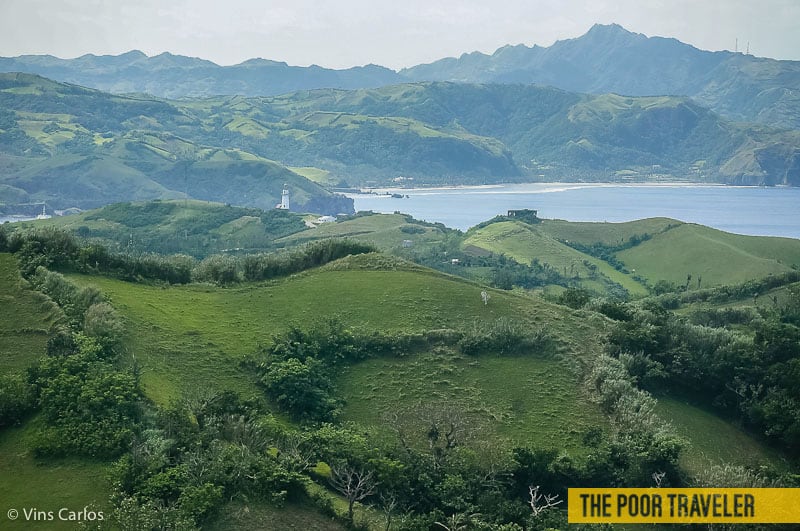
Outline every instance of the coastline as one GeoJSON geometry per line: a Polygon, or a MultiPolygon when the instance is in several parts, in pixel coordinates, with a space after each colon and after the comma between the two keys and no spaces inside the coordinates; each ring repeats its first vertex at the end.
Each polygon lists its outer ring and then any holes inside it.
{"type": "MultiPolygon", "coordinates": [[[[541,187],[540,193],[592,188],[737,188],[752,189],[765,187],[744,185],[732,185],[721,183],[706,183],[681,181],[665,182],[620,183],[616,182],[572,182],[552,181],[554,182],[506,183],[499,183],[483,185],[460,185],[421,187],[387,187],[361,188],[359,193],[343,194],[347,196],[361,195],[380,196],[395,193],[404,194],[416,194],[421,195],[427,192],[456,192],[485,191],[491,194],[491,190],[504,189],[501,193],[513,193],[510,189],[528,187],[541,187]]],[[[767,188],[792,188],[787,186],[776,186],[767,188]]],[[[537,190],[525,190],[525,193],[537,193],[537,190]]]]}

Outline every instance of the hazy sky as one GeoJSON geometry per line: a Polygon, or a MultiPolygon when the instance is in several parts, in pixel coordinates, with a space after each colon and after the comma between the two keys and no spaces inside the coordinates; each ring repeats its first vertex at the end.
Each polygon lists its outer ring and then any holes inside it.
{"type": "Polygon", "coordinates": [[[800,60],[800,0],[443,0],[335,0],[331,1],[295,0],[0,0],[0,56],[46,53],[69,59],[86,53],[117,54],[137,48],[150,56],[165,52],[205,58],[226,66],[257,56],[304,66],[312,63],[335,68],[375,63],[396,69],[476,50],[488,53],[507,43],[548,46],[556,40],[581,36],[595,23],[619,23],[629,30],[640,33],[678,38],[699,48],[711,50],[733,49],[738,36],[739,50],[744,51],[749,41],[752,54],[783,59],[800,60]]]}

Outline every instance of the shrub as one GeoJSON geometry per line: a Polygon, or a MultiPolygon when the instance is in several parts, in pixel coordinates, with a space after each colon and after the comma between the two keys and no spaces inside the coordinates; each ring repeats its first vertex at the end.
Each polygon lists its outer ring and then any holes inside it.
{"type": "Polygon", "coordinates": [[[552,338],[541,328],[534,330],[527,330],[523,325],[502,317],[490,325],[475,325],[470,329],[466,331],[458,342],[458,346],[462,353],[469,355],[474,355],[486,353],[492,353],[498,355],[513,355],[534,353],[538,355],[549,355],[552,338]]]}
{"type": "Polygon", "coordinates": [[[34,390],[22,376],[9,374],[0,376],[0,428],[17,424],[28,414],[35,408],[35,394],[34,390]]]}

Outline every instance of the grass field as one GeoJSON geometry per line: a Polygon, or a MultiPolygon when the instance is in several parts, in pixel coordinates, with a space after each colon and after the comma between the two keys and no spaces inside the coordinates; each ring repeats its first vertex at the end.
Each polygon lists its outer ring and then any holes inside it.
{"type": "Polygon", "coordinates": [[[306,328],[335,317],[347,326],[367,332],[375,330],[410,333],[439,328],[460,328],[478,321],[492,322],[501,317],[512,317],[533,326],[545,325],[569,348],[585,356],[586,350],[578,345],[589,345],[598,340],[590,322],[573,317],[569,310],[532,298],[492,289],[490,304],[483,305],[480,286],[380,255],[365,255],[342,260],[323,268],[269,283],[244,285],[233,288],[220,288],[203,285],[160,287],[133,284],[100,277],[71,276],[80,285],[94,285],[109,296],[128,321],[130,352],[143,367],[142,383],[147,395],[157,403],[164,404],[198,388],[233,389],[248,395],[258,392],[254,383],[238,368],[238,361],[292,325],[306,328]]]}
{"type": "MultiPolygon", "coordinates": [[[[474,357],[460,355],[447,348],[403,358],[384,358],[368,360],[351,367],[340,376],[338,383],[346,400],[345,419],[369,425],[385,426],[385,414],[413,410],[421,404],[457,404],[469,419],[478,440],[493,441],[493,445],[516,445],[582,451],[582,435],[592,426],[605,426],[604,418],[597,405],[589,401],[582,393],[574,371],[565,363],[556,359],[532,356],[497,357],[489,355],[474,357]]],[[[404,419],[402,428],[421,437],[427,427],[418,423],[419,418],[412,416],[404,419]]]]}
{"type": "Polygon", "coordinates": [[[288,530],[309,531],[345,531],[345,527],[304,504],[288,503],[282,507],[278,508],[259,502],[252,503],[232,502],[223,508],[218,516],[202,528],[207,531],[251,530],[256,531],[288,530]]]}
{"type": "Polygon", "coordinates": [[[76,528],[75,522],[60,522],[57,515],[59,509],[64,508],[77,512],[88,506],[96,511],[109,511],[108,500],[110,486],[106,478],[108,474],[108,464],[78,459],[38,460],[31,455],[25,439],[31,435],[36,421],[30,421],[25,427],[4,429],[0,434],[0,512],[2,519],[0,528],[12,530],[35,529],[71,530],[76,528]],[[35,508],[56,513],[53,522],[26,522],[22,512],[22,508],[35,508]],[[6,511],[13,508],[19,510],[20,518],[13,523],[6,518],[6,511]]]}
{"type": "Polygon", "coordinates": [[[288,246],[295,244],[331,238],[347,238],[374,244],[381,250],[401,249],[405,239],[411,241],[413,246],[419,247],[440,241],[445,237],[439,229],[432,227],[409,223],[409,217],[403,214],[377,214],[357,217],[339,222],[322,224],[315,228],[296,233],[280,239],[276,243],[288,246]],[[405,233],[400,229],[411,226],[423,230],[418,233],[405,233]]]}
{"type": "Polygon", "coordinates": [[[637,273],[652,283],[665,280],[681,285],[685,283],[688,275],[692,275],[691,287],[697,286],[697,278],[702,278],[702,287],[736,283],[790,271],[793,264],[800,264],[800,241],[783,238],[757,237],[736,235],[693,224],[685,224],[660,234],[637,246],[620,252],[616,255],[630,269],[635,269],[637,273]]]}
{"type": "Polygon", "coordinates": [[[268,212],[253,208],[238,207],[207,201],[182,199],[173,200],[134,202],[108,205],[102,208],[73,215],[20,223],[22,227],[54,226],[77,234],[82,237],[98,239],[112,251],[155,252],[165,254],[178,253],[189,254],[201,258],[225,249],[241,248],[254,249],[270,248],[275,238],[304,228],[300,214],[274,211],[268,212]]]}
{"type": "Polygon", "coordinates": [[[599,222],[574,222],[559,220],[543,220],[540,226],[542,231],[559,240],[566,240],[586,245],[598,242],[610,246],[620,245],[636,235],[650,234],[651,236],[683,223],[669,218],[649,218],[628,222],[615,223],[599,222]]]}
{"type": "Polygon", "coordinates": [[[783,461],[778,453],[760,442],[752,436],[709,411],[674,398],[663,396],[658,399],[656,411],[665,419],[672,423],[680,435],[692,443],[681,457],[681,465],[690,472],[695,472],[711,464],[730,463],[758,468],[761,464],[769,464],[782,471],[788,470],[788,465],[783,461]]]}
{"type": "Polygon", "coordinates": [[[16,259],[10,254],[0,253],[0,306],[4,310],[0,322],[0,374],[20,371],[31,365],[34,361],[45,354],[45,349],[52,326],[62,319],[61,312],[39,293],[26,289],[17,269],[16,259]]]}
{"type": "Polygon", "coordinates": [[[492,224],[469,232],[463,246],[474,246],[498,254],[504,254],[522,264],[530,264],[532,260],[538,259],[540,263],[549,265],[557,271],[569,277],[578,275],[587,288],[602,291],[602,277],[622,285],[632,296],[647,295],[646,288],[629,276],[618,271],[604,261],[582,253],[558,241],[551,235],[535,226],[513,221],[507,221],[492,224]],[[600,276],[600,280],[591,278],[591,273],[585,262],[595,265],[600,276]]]}
{"type": "Polygon", "coordinates": [[[289,167],[290,170],[316,183],[324,185],[331,184],[330,171],[314,167],[307,166],[305,167],[289,167]]]}
{"type": "MultiPolygon", "coordinates": [[[[56,512],[63,507],[77,511],[88,505],[103,507],[108,497],[109,485],[105,482],[107,464],[75,459],[44,461],[35,459],[28,449],[27,438],[33,434],[37,421],[33,419],[21,427],[4,428],[0,432],[0,498],[3,529],[30,529],[32,525],[46,529],[75,529],[74,523],[50,522],[32,524],[23,518],[13,523],[5,518],[5,511],[14,508],[21,512],[23,507],[56,512]]],[[[43,296],[25,288],[17,268],[16,259],[11,255],[0,252],[0,304],[2,308],[0,323],[0,373],[21,372],[45,354],[45,350],[51,327],[63,318],[61,312],[43,296]]]]}

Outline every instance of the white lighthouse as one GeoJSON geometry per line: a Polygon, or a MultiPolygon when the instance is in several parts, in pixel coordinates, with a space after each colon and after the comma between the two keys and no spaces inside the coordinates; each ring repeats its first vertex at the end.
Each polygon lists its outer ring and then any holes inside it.
{"type": "Polygon", "coordinates": [[[289,185],[285,184],[282,192],[281,199],[281,203],[275,206],[278,209],[285,210],[289,210],[290,207],[288,186],[289,185]]]}

